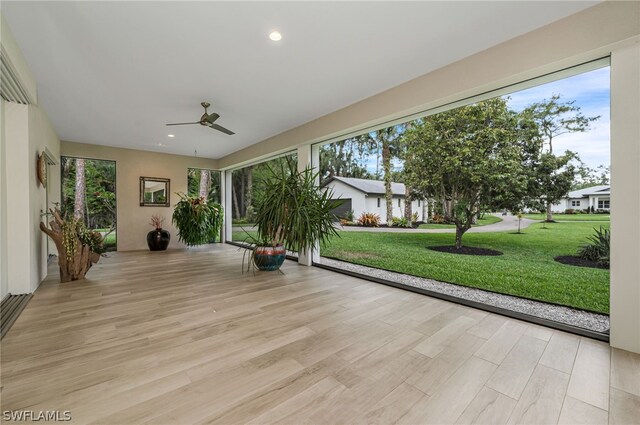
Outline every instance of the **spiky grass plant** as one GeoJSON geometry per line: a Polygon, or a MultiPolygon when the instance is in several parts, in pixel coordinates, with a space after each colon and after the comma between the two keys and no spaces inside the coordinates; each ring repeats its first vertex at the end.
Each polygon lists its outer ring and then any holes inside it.
{"type": "Polygon", "coordinates": [[[316,242],[325,243],[333,236],[339,236],[334,225],[335,217],[332,211],[342,204],[342,200],[333,199],[333,191],[329,189],[321,190],[318,181],[319,174],[308,167],[300,171],[295,160],[288,158],[274,167],[269,167],[267,176],[258,182],[260,190],[255,203],[257,232],[257,243],[273,246],[284,245],[287,250],[296,252],[315,248],[316,242]]]}
{"type": "Polygon", "coordinates": [[[585,259],[596,262],[601,266],[608,268],[610,260],[610,230],[600,226],[600,229],[595,229],[595,234],[588,237],[589,243],[581,247],[578,251],[578,256],[585,259]]]}

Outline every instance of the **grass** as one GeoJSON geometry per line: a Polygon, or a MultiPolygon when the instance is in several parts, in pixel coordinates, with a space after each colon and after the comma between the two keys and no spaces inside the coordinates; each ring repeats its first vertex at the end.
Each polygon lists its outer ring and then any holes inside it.
{"type": "Polygon", "coordinates": [[[428,234],[356,232],[341,232],[341,238],[334,238],[329,245],[321,248],[322,255],[350,262],[487,290],[604,313],[609,313],[609,270],[576,267],[557,263],[553,258],[559,255],[575,255],[577,250],[593,232],[593,223],[564,223],[546,223],[546,230],[541,223],[534,223],[521,234],[502,232],[465,234],[463,241],[465,245],[500,250],[505,254],[498,257],[470,256],[442,253],[426,249],[430,246],[454,244],[454,235],[450,233],[428,234]]]}
{"type": "MultiPolygon", "coordinates": [[[[596,221],[609,222],[611,217],[607,214],[565,214],[557,213],[552,215],[555,221],[596,221]]],[[[524,214],[523,217],[535,220],[546,220],[546,213],[544,214],[524,214]]]]}
{"type": "MultiPolygon", "coordinates": [[[[477,227],[486,225],[490,224],[494,224],[502,221],[503,220],[499,217],[493,215],[487,214],[481,218],[476,221],[478,222],[471,227],[477,227]]],[[[442,229],[453,228],[457,227],[453,224],[439,224],[430,223],[426,224],[422,224],[417,227],[423,229],[442,229]]]]}

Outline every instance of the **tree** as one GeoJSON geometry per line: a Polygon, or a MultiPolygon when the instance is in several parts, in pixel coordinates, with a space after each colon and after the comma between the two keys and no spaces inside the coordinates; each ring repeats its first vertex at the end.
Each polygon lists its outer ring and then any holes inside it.
{"type": "Polygon", "coordinates": [[[75,173],[75,190],[74,213],[74,218],[78,220],[83,220],[85,216],[85,198],[86,194],[85,192],[86,188],[85,179],[85,160],[81,158],[78,158],[74,161],[76,162],[75,173]]]}
{"type": "Polygon", "coordinates": [[[199,196],[205,199],[207,199],[209,195],[210,187],[211,183],[210,174],[209,170],[203,170],[205,169],[201,170],[200,171],[199,196]]]}
{"type": "Polygon", "coordinates": [[[553,221],[552,210],[552,205],[557,203],[567,195],[574,181],[576,173],[575,166],[570,162],[577,158],[576,154],[567,150],[563,156],[557,156],[551,153],[543,153],[540,157],[538,164],[534,167],[535,183],[539,188],[540,192],[544,194],[541,199],[546,213],[546,221],[550,222],[553,221]]]}
{"type": "Polygon", "coordinates": [[[397,125],[376,131],[375,136],[376,140],[381,148],[381,152],[383,173],[383,178],[385,190],[386,216],[386,221],[389,228],[393,223],[393,203],[392,180],[392,158],[397,155],[398,149],[398,143],[400,143],[399,135],[397,125]]]}
{"type": "Polygon", "coordinates": [[[455,247],[461,249],[463,235],[471,227],[474,217],[479,214],[483,205],[497,208],[526,190],[527,180],[524,171],[524,145],[530,150],[532,141],[528,133],[520,132],[517,114],[509,110],[504,99],[495,98],[430,116],[415,122],[412,128],[407,130],[404,138],[412,155],[406,156],[404,165],[406,182],[426,196],[444,200],[446,205],[445,218],[456,225],[455,247]]]}
{"type": "Polygon", "coordinates": [[[576,190],[598,185],[610,185],[610,166],[600,165],[595,168],[592,168],[581,162],[576,167],[576,177],[571,188],[572,190],[576,190]]]}
{"type": "Polygon", "coordinates": [[[366,167],[366,162],[369,156],[376,148],[376,143],[368,133],[338,142],[328,144],[321,147],[320,156],[320,175],[322,179],[326,179],[336,176],[358,178],[372,178],[366,167]]]}
{"type": "MultiPolygon", "coordinates": [[[[579,132],[585,132],[590,129],[590,124],[600,118],[600,116],[588,117],[583,115],[580,107],[575,105],[575,101],[561,101],[561,95],[554,95],[550,98],[532,104],[522,112],[528,114],[538,127],[539,135],[542,141],[540,146],[541,154],[547,153],[553,156],[553,140],[563,134],[579,132]]],[[[566,185],[553,183],[556,179],[566,171],[566,165],[562,159],[554,160],[546,156],[540,167],[540,171],[546,170],[553,174],[546,178],[539,176],[541,181],[546,181],[550,186],[546,187],[543,193],[548,222],[553,220],[551,208],[552,204],[551,199],[558,197],[557,189],[566,185]],[[548,167],[554,163],[560,168],[552,169],[548,167]]],[[[570,185],[566,192],[561,195],[560,199],[567,195],[570,185]]],[[[575,153],[573,159],[578,159],[575,153]]]]}

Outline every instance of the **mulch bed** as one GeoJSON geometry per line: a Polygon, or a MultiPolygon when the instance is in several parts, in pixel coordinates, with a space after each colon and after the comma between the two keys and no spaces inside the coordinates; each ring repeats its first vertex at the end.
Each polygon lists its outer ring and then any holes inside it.
{"type": "Polygon", "coordinates": [[[504,254],[499,251],[490,249],[464,246],[457,250],[455,246],[448,245],[446,246],[439,246],[429,247],[427,248],[435,251],[448,253],[455,254],[467,255],[486,256],[500,256],[504,254]]]}
{"type": "Polygon", "coordinates": [[[566,265],[570,265],[580,267],[582,267],[608,269],[608,267],[602,266],[596,262],[576,256],[558,256],[553,259],[558,262],[566,265]]]}

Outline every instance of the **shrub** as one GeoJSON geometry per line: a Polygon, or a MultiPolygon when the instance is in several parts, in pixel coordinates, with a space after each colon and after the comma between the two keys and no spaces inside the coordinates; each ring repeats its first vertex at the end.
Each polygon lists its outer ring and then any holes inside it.
{"type": "Polygon", "coordinates": [[[410,227],[410,224],[406,217],[393,217],[392,220],[392,225],[396,227],[404,227],[406,228],[410,227]]]}
{"type": "Polygon", "coordinates": [[[445,224],[446,222],[445,217],[441,215],[437,214],[434,214],[429,221],[430,223],[437,224],[445,224]]]}
{"type": "Polygon", "coordinates": [[[565,210],[565,214],[576,214],[576,211],[574,209],[570,208],[565,210]]]}
{"type": "Polygon", "coordinates": [[[339,221],[341,226],[352,225],[353,223],[353,222],[349,220],[342,218],[344,219],[340,219],[340,221],[339,221]]]}
{"type": "Polygon", "coordinates": [[[349,222],[353,222],[354,220],[354,211],[351,209],[345,214],[344,219],[345,219],[349,222]]]}
{"type": "Polygon", "coordinates": [[[362,226],[369,227],[379,227],[380,223],[380,216],[377,214],[373,213],[369,213],[363,212],[358,219],[358,224],[362,226]]]}
{"type": "Polygon", "coordinates": [[[414,212],[411,217],[412,222],[414,222],[414,223],[418,221],[418,212],[414,212]]]}
{"type": "Polygon", "coordinates": [[[610,231],[601,226],[600,229],[594,229],[596,233],[587,239],[591,242],[578,249],[578,256],[582,258],[596,262],[601,266],[609,268],[610,246],[610,231]]]}

